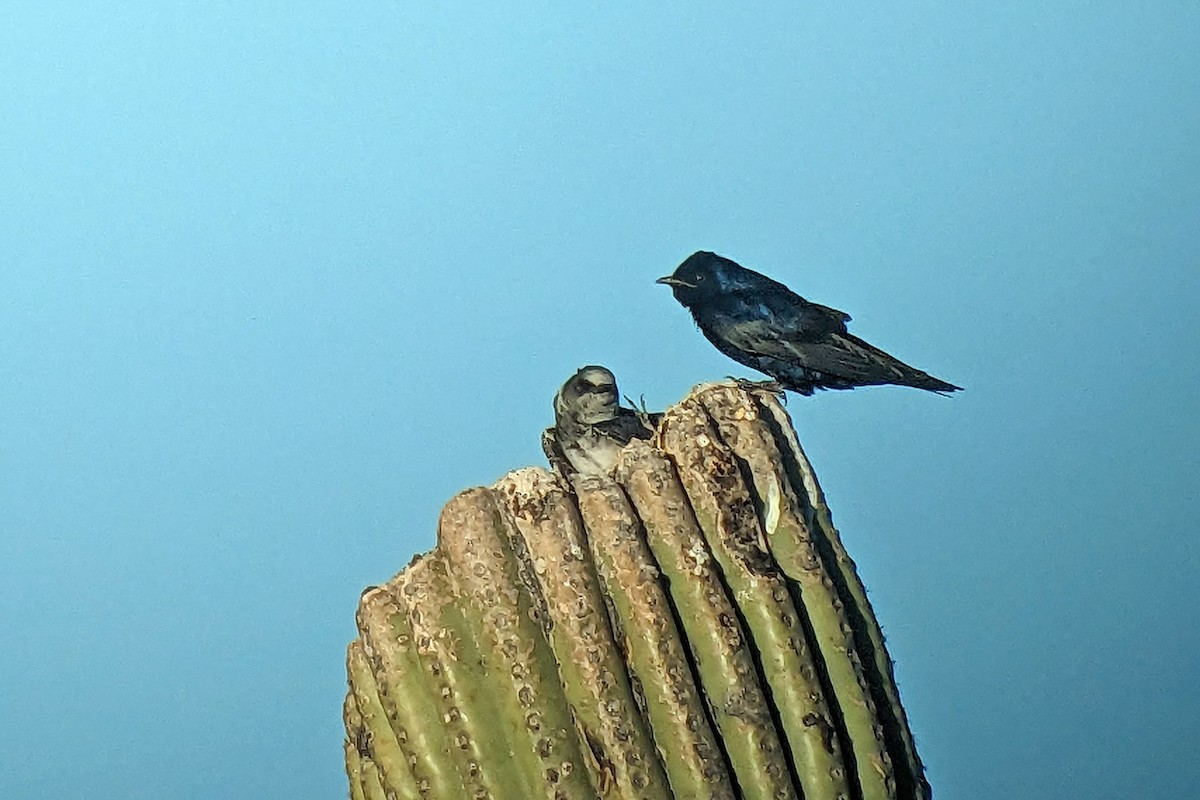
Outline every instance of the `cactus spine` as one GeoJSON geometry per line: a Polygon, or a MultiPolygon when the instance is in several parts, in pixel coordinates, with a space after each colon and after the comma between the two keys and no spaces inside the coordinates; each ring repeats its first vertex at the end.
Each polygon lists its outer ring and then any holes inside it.
{"type": "Polygon", "coordinates": [[[700,386],[665,414],[653,442],[631,441],[611,477],[574,476],[568,481],[533,467],[511,473],[489,489],[475,488],[456,496],[442,512],[437,546],[384,585],[364,592],[357,616],[360,635],[349,647],[345,755],[351,798],[495,798],[501,800],[592,798],[803,798],[807,800],[927,800],[930,794],[898,694],[881,631],[786,413],[775,396],[729,383],[700,386]]]}

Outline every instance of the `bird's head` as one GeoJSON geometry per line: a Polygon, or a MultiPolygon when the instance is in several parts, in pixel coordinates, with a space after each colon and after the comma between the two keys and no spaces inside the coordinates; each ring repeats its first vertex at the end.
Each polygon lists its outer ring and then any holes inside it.
{"type": "Polygon", "coordinates": [[[581,423],[591,425],[609,421],[617,417],[619,406],[619,396],[614,374],[604,366],[590,365],[581,368],[571,378],[566,381],[555,397],[554,405],[556,417],[570,416],[581,423]]]}
{"type": "Polygon", "coordinates": [[[763,289],[778,285],[773,281],[728,259],[708,251],[699,251],[685,259],[672,274],[658,279],[657,283],[670,286],[677,301],[686,306],[695,305],[722,294],[743,290],[763,289]]]}

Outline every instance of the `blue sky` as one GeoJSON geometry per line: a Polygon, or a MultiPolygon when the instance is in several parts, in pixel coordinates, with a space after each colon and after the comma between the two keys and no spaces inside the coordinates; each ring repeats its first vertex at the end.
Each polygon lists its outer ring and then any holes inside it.
{"type": "Polygon", "coordinates": [[[746,372],[711,349],[656,279],[697,248],[716,250],[854,316],[852,331],[967,391],[951,399],[891,387],[792,399],[789,407],[887,632],[906,705],[938,798],[1183,797],[1200,784],[1195,483],[1200,470],[1200,321],[1200,10],[1188,3],[935,3],[631,9],[466,3],[448,12],[395,3],[14,3],[0,22],[0,746],[0,797],[322,798],[344,794],[340,744],[343,655],[358,594],[433,544],[437,510],[454,492],[542,459],[537,442],[558,384],[585,362],[611,366],[626,392],[661,408],[699,382],[746,372]]]}

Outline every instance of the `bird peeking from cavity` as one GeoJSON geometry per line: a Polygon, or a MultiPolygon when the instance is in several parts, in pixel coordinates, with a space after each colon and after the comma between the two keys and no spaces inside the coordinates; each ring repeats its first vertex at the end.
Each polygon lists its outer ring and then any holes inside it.
{"type": "Polygon", "coordinates": [[[712,252],[700,251],[685,259],[672,274],[656,281],[671,287],[676,300],[687,309],[706,338],[724,354],[742,364],[769,375],[784,388],[803,395],[812,395],[816,389],[851,389],[862,386],[890,384],[913,387],[945,395],[962,389],[910,366],[848,332],[846,325],[852,318],[842,311],[805,300],[782,284],[712,252]]]}
{"type": "Polygon", "coordinates": [[[566,478],[572,473],[608,475],[615,466],[621,449],[632,439],[649,439],[662,415],[622,406],[614,374],[604,366],[590,365],[581,368],[562,385],[554,399],[555,425],[543,431],[542,440],[543,449],[554,470],[566,478]]]}

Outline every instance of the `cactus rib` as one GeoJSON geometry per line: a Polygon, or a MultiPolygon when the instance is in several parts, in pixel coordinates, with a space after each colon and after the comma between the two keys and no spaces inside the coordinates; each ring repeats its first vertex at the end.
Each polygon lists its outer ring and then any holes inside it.
{"type": "Polygon", "coordinates": [[[669,461],[648,445],[637,441],[628,444],[617,466],[617,476],[645,526],[647,539],[663,575],[699,674],[707,703],[728,755],[739,791],[746,798],[793,798],[798,796],[746,637],[715,562],[689,508],[687,498],[669,461]]]}
{"type": "Polygon", "coordinates": [[[496,492],[505,499],[517,529],[526,545],[546,605],[548,638],[555,655],[560,678],[583,738],[593,756],[588,762],[597,792],[603,796],[670,798],[665,775],[636,706],[626,670],[613,638],[599,585],[588,557],[577,510],[549,471],[532,468],[516,471],[496,484],[496,492]]]}
{"type": "Polygon", "coordinates": [[[347,734],[344,744],[345,765],[350,786],[350,800],[363,800],[363,758],[369,758],[368,744],[366,738],[368,733],[364,725],[356,704],[352,689],[346,696],[343,706],[343,716],[347,734]]]}
{"type": "Polygon", "coordinates": [[[412,630],[418,656],[423,663],[425,676],[437,702],[441,722],[449,736],[451,760],[457,768],[463,794],[481,800],[491,797],[516,797],[525,789],[508,753],[508,742],[497,734],[496,720],[499,710],[477,644],[475,631],[471,630],[450,587],[444,560],[434,554],[421,559],[406,570],[397,584],[396,593],[403,601],[412,630]]]}
{"type": "Polygon", "coordinates": [[[537,622],[538,606],[519,576],[512,545],[514,535],[488,489],[474,489],[459,495],[446,506],[439,524],[439,547],[445,554],[460,598],[462,612],[474,630],[499,711],[493,721],[496,736],[507,739],[511,764],[523,783],[521,798],[545,797],[560,800],[595,798],[584,767],[585,758],[572,731],[571,712],[557,678],[553,656],[537,622]]]}
{"type": "Polygon", "coordinates": [[[360,638],[370,659],[380,701],[401,749],[405,755],[421,797],[431,800],[446,800],[459,796],[459,775],[454,763],[441,756],[451,751],[451,743],[437,706],[437,696],[424,676],[425,670],[417,654],[412,628],[405,608],[396,591],[398,582],[391,582],[387,585],[369,589],[362,595],[357,616],[360,638]]]}
{"type": "Polygon", "coordinates": [[[894,774],[854,638],[846,607],[818,551],[811,527],[806,523],[800,501],[782,469],[778,446],[747,392],[726,387],[707,393],[701,402],[712,417],[723,439],[746,467],[751,485],[762,507],[767,542],[777,562],[798,587],[800,600],[833,690],[845,729],[849,736],[857,778],[864,800],[886,800],[894,795],[894,774]]]}
{"type": "Polygon", "coordinates": [[[782,727],[805,796],[849,797],[850,788],[841,746],[819,674],[822,668],[810,647],[783,573],[767,548],[759,516],[733,453],[726,448],[704,409],[697,401],[685,401],[663,422],[661,438],[664,451],[673,458],[702,530],[719,564],[724,579],[752,637],[771,703],[782,727]]]}
{"type": "Polygon", "coordinates": [[[897,796],[928,800],[932,797],[900,697],[891,660],[886,650],[883,632],[872,608],[854,562],[845,548],[811,464],[799,441],[786,410],[778,402],[762,404],[763,417],[769,422],[777,440],[782,442],[781,454],[792,484],[801,490],[808,524],[821,532],[818,541],[828,552],[827,560],[837,565],[833,575],[851,611],[851,622],[859,649],[866,654],[863,663],[883,726],[884,736],[896,767],[897,796]]]}
{"type": "Polygon", "coordinates": [[[707,797],[716,800],[734,800],[733,789],[723,755],[704,710],[701,694],[697,687],[668,600],[659,580],[660,573],[640,530],[640,524],[622,490],[609,478],[591,475],[576,477],[574,484],[595,567],[603,589],[609,599],[619,644],[637,688],[674,797],[707,797]]]}
{"type": "MultiPolygon", "coordinates": [[[[387,719],[386,714],[379,700],[379,692],[364,647],[357,639],[348,647],[347,662],[355,703],[362,720],[362,726],[369,731],[366,737],[366,749],[372,762],[378,766],[379,777],[387,790],[406,800],[416,800],[416,794],[413,776],[406,758],[387,719]]],[[[365,775],[374,774],[374,769],[368,769],[364,758],[363,771],[365,775]]]]}

